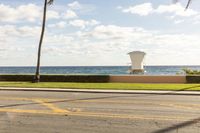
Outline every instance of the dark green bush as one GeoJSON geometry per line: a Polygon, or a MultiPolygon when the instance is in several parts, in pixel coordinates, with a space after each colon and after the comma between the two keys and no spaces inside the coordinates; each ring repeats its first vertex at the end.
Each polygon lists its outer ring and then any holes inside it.
{"type": "Polygon", "coordinates": [[[34,76],[32,75],[0,75],[0,81],[32,81],[34,76]]]}
{"type": "Polygon", "coordinates": [[[200,76],[195,76],[187,75],[186,78],[187,83],[200,83],[200,76]]]}
{"type": "MultiPolygon", "coordinates": [[[[40,81],[43,82],[88,82],[95,83],[99,83],[103,82],[101,83],[109,82],[109,75],[41,75],[40,81]]],[[[34,76],[35,75],[0,75],[0,81],[29,81],[31,82],[33,80],[34,76]]]]}

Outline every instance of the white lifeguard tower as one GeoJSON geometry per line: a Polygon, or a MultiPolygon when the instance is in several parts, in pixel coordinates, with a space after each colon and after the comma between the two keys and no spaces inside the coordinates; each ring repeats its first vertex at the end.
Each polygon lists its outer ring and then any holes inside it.
{"type": "Polygon", "coordinates": [[[137,74],[144,73],[144,58],[146,54],[145,52],[139,51],[133,51],[127,54],[131,55],[130,56],[131,60],[131,67],[129,69],[129,73],[132,74],[137,74]]]}

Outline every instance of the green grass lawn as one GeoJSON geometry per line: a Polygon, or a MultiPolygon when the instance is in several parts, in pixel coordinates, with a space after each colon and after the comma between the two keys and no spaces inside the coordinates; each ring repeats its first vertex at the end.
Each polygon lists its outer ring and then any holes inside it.
{"type": "Polygon", "coordinates": [[[42,82],[38,83],[22,82],[0,82],[0,87],[21,87],[26,88],[24,87],[33,88],[58,88],[81,89],[101,89],[110,90],[108,89],[115,90],[172,90],[176,91],[181,90],[200,90],[200,84],[144,84],[126,83],[72,83],[54,82],[42,82]]]}

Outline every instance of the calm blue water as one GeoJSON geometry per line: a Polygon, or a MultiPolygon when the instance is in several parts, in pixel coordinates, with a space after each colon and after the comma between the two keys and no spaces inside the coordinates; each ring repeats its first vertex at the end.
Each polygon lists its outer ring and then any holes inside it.
{"type": "MultiPolygon", "coordinates": [[[[41,73],[44,74],[106,74],[121,75],[119,74],[125,75],[123,74],[128,75],[127,69],[128,71],[128,66],[79,66],[81,67],[75,66],[69,66],[63,67],[63,66],[61,67],[41,67],[41,73]]],[[[196,69],[200,70],[200,66],[145,66],[145,75],[176,75],[176,73],[182,72],[182,69],[185,68],[196,69]]],[[[35,71],[35,67],[0,67],[0,74],[33,74],[35,71]]]]}

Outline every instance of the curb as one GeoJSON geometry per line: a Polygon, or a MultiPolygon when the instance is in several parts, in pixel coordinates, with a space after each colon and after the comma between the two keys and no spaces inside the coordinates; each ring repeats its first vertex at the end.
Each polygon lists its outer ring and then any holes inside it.
{"type": "Polygon", "coordinates": [[[81,93],[99,93],[116,94],[141,94],[158,95],[196,95],[200,96],[200,91],[153,91],[137,90],[105,90],[89,89],[62,89],[58,88],[54,89],[44,88],[14,88],[4,87],[0,87],[0,91],[32,91],[49,92],[64,92],[81,93]]]}

